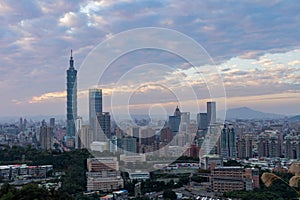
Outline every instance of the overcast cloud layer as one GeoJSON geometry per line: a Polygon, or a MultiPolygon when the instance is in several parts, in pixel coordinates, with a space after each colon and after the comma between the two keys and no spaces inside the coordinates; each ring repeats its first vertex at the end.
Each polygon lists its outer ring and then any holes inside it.
{"type": "MultiPolygon", "coordinates": [[[[134,28],[149,27],[156,27],[169,28],[183,33],[192,38],[205,48],[218,67],[222,75],[227,94],[229,107],[247,106],[269,112],[281,113],[289,115],[300,113],[300,97],[299,93],[300,87],[300,5],[298,1],[281,0],[269,1],[231,1],[218,0],[208,1],[193,1],[171,0],[167,1],[143,0],[139,1],[129,0],[75,1],[51,0],[45,1],[23,0],[1,0],[0,5],[0,66],[1,116],[13,115],[64,114],[65,110],[65,97],[66,73],[71,48],[74,52],[75,67],[79,68],[87,54],[101,42],[115,34],[134,28]]],[[[163,81],[175,81],[171,78],[181,77],[194,88],[202,105],[209,97],[201,78],[197,78],[197,73],[190,73],[190,66],[181,59],[168,53],[159,51],[141,51],[132,53],[117,60],[107,73],[107,77],[100,84],[104,89],[106,110],[109,110],[110,96],[117,80],[133,66],[151,62],[167,64],[176,68],[171,72],[156,74],[157,70],[152,72],[152,76],[163,81]]],[[[131,102],[139,104],[153,103],[156,99],[165,99],[164,103],[169,105],[172,110],[176,103],[167,92],[151,86],[147,98],[136,95],[136,99],[131,102]]],[[[184,90],[184,84],[177,88],[184,90]]],[[[212,81],[217,76],[210,76],[212,81]]],[[[79,97],[86,97],[83,92],[79,97]]],[[[124,89],[132,92],[129,87],[124,89]]],[[[197,66],[201,72],[201,66],[197,66]]]]}

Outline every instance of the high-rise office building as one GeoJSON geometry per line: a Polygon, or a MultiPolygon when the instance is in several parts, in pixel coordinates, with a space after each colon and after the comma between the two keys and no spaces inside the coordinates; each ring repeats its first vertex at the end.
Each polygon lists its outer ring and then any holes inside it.
{"type": "Polygon", "coordinates": [[[96,115],[97,119],[96,130],[96,141],[106,142],[111,138],[111,134],[110,117],[110,113],[108,112],[97,112],[96,115]]]}
{"type": "Polygon", "coordinates": [[[169,127],[167,127],[162,129],[161,128],[160,135],[160,142],[164,143],[162,144],[167,144],[171,142],[172,141],[174,136],[169,127]]]}
{"type": "Polygon", "coordinates": [[[222,130],[220,139],[221,155],[226,158],[236,158],[237,156],[236,139],[236,137],[234,129],[232,125],[230,125],[224,124],[224,126],[222,130]]]}
{"type": "Polygon", "coordinates": [[[40,128],[40,145],[42,149],[44,149],[48,150],[53,148],[53,128],[46,125],[46,123],[43,119],[42,124],[40,128]]]}
{"type": "Polygon", "coordinates": [[[133,155],[137,153],[137,139],[132,137],[126,137],[121,139],[122,143],[122,147],[124,151],[125,155],[133,155]]]}
{"type": "Polygon", "coordinates": [[[180,131],[185,132],[187,132],[190,122],[190,112],[181,112],[181,116],[180,127],[180,131]]]}
{"type": "Polygon", "coordinates": [[[83,121],[82,119],[83,118],[78,116],[75,122],[76,131],[75,142],[75,148],[78,149],[79,149],[81,145],[80,143],[81,143],[80,139],[80,135],[79,134],[81,130],[83,121]]]}
{"type": "Polygon", "coordinates": [[[198,130],[206,130],[208,127],[208,120],[207,113],[198,113],[197,116],[197,120],[198,130]]]}
{"type": "Polygon", "coordinates": [[[216,102],[207,102],[207,120],[208,124],[215,124],[216,122],[216,102]]]}
{"type": "Polygon", "coordinates": [[[242,134],[238,140],[237,145],[238,153],[238,157],[242,159],[248,158],[252,158],[253,156],[253,146],[254,136],[251,134],[242,134]]]}
{"type": "Polygon", "coordinates": [[[22,116],[19,120],[19,128],[22,132],[23,130],[23,120],[22,116]]]}
{"type": "Polygon", "coordinates": [[[55,126],[55,118],[50,118],[50,127],[54,128],[55,126]]]}
{"type": "Polygon", "coordinates": [[[112,136],[108,144],[108,148],[109,152],[115,153],[118,152],[118,148],[120,148],[122,144],[121,143],[121,139],[118,139],[117,136],[113,135],[115,136],[112,136]]]}
{"type": "Polygon", "coordinates": [[[131,127],[132,134],[130,134],[134,137],[139,139],[140,137],[140,127],[131,127]]]}
{"type": "Polygon", "coordinates": [[[69,68],[67,71],[67,131],[66,138],[67,140],[72,139],[75,141],[76,130],[75,125],[75,121],[77,117],[77,70],[75,70],[74,66],[74,62],[72,54],[72,49],[71,51],[71,55],[69,63],[69,68]]]}
{"type": "Polygon", "coordinates": [[[169,127],[173,133],[173,134],[177,134],[178,133],[181,120],[181,113],[178,107],[178,105],[176,109],[175,108],[174,116],[169,116],[169,127]]]}
{"type": "Polygon", "coordinates": [[[156,138],[156,133],[155,135],[156,131],[152,128],[148,127],[149,128],[145,128],[141,129],[140,138],[140,143],[144,145],[149,145],[153,144],[156,138]]]}
{"type": "Polygon", "coordinates": [[[23,118],[21,117],[19,121],[19,127],[20,131],[25,131],[26,129],[27,121],[25,117],[23,121],[23,118]]]}
{"type": "Polygon", "coordinates": [[[94,136],[94,141],[98,140],[97,139],[97,127],[99,123],[97,119],[97,113],[101,113],[102,111],[102,89],[95,88],[89,90],[89,122],[91,127],[93,131],[94,136]]]}
{"type": "Polygon", "coordinates": [[[79,130],[78,137],[78,148],[83,148],[90,149],[90,146],[93,141],[93,132],[90,126],[88,125],[82,125],[81,129],[79,130]]]}
{"type": "Polygon", "coordinates": [[[174,116],[180,117],[181,116],[181,112],[178,107],[179,106],[177,106],[174,112],[174,116]]]}

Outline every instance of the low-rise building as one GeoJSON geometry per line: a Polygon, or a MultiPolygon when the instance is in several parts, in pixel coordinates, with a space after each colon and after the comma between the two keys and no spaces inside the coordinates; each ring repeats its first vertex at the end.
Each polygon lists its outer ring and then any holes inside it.
{"type": "Polygon", "coordinates": [[[216,167],[212,169],[210,179],[211,187],[212,191],[217,192],[225,192],[239,190],[253,190],[253,188],[258,188],[259,186],[259,170],[254,168],[250,169],[244,169],[243,167],[235,166],[225,166],[223,167],[216,167]]]}
{"type": "Polygon", "coordinates": [[[138,172],[133,172],[129,173],[129,179],[132,180],[145,180],[150,179],[150,173],[148,172],[136,171],[138,172]]]}
{"type": "Polygon", "coordinates": [[[25,164],[16,164],[14,165],[4,165],[0,166],[0,177],[5,180],[12,180],[17,177],[22,179],[23,178],[36,178],[47,177],[47,172],[48,172],[53,169],[53,166],[51,165],[30,166],[28,166],[25,164]]]}
{"type": "Polygon", "coordinates": [[[203,169],[208,170],[212,167],[219,167],[223,166],[223,161],[222,157],[219,157],[221,156],[214,154],[210,154],[212,155],[205,155],[200,158],[200,168],[203,169]]]}
{"type": "Polygon", "coordinates": [[[87,159],[87,166],[88,172],[86,173],[87,177],[87,191],[103,191],[105,192],[120,189],[124,187],[124,182],[120,174],[118,162],[116,158],[114,157],[105,157],[103,158],[93,158],[87,159]]]}

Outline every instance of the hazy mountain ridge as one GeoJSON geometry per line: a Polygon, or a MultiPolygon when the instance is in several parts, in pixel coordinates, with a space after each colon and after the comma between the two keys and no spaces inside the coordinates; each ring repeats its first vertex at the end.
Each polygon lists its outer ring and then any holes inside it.
{"type": "Polygon", "coordinates": [[[61,120],[65,120],[65,115],[22,115],[18,116],[0,116],[0,122],[5,123],[9,123],[18,122],[21,117],[24,119],[27,119],[28,121],[32,120],[32,121],[36,122],[44,120],[47,122],[48,122],[50,118],[54,118],[58,121],[61,120]]]}
{"type": "MultiPolygon", "coordinates": [[[[233,119],[282,119],[287,116],[281,114],[269,113],[263,112],[246,107],[239,107],[237,108],[232,108],[227,110],[226,113],[226,119],[230,120],[233,119]]],[[[20,117],[25,118],[28,120],[39,121],[43,120],[44,118],[48,123],[49,119],[49,118],[54,117],[57,121],[62,120],[66,121],[65,116],[66,115],[33,115],[31,116],[0,116],[0,122],[18,122],[20,118],[20,117]]],[[[162,119],[167,120],[167,116],[157,115],[150,116],[145,114],[133,114],[130,116],[134,119],[148,119],[153,117],[156,119],[162,119]]],[[[288,121],[295,122],[300,121],[300,115],[297,115],[293,116],[289,116],[288,121]]],[[[219,119],[222,119],[224,115],[224,110],[216,112],[219,119]]],[[[88,120],[88,116],[84,116],[83,118],[84,120],[88,120]]],[[[122,118],[122,116],[118,116],[118,117],[122,118]]],[[[195,112],[194,115],[196,115],[195,112]]]]}
{"type": "Polygon", "coordinates": [[[251,109],[252,108],[244,107],[238,107],[240,108],[236,108],[228,109],[226,113],[226,119],[281,119],[287,116],[284,115],[271,113],[269,113],[263,112],[251,109]]]}
{"type": "Polygon", "coordinates": [[[289,116],[288,121],[293,122],[295,122],[300,121],[300,115],[295,115],[297,116],[290,117],[289,116]]]}

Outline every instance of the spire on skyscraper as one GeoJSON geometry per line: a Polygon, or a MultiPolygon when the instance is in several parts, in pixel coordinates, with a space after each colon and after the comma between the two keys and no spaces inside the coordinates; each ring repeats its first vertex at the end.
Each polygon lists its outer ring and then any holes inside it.
{"type": "Polygon", "coordinates": [[[72,48],[71,51],[70,62],[69,60],[70,64],[70,68],[74,68],[74,62],[72,54],[72,48]]]}
{"type": "Polygon", "coordinates": [[[174,116],[180,116],[181,114],[181,113],[178,106],[177,106],[176,110],[175,108],[174,116]]]}

